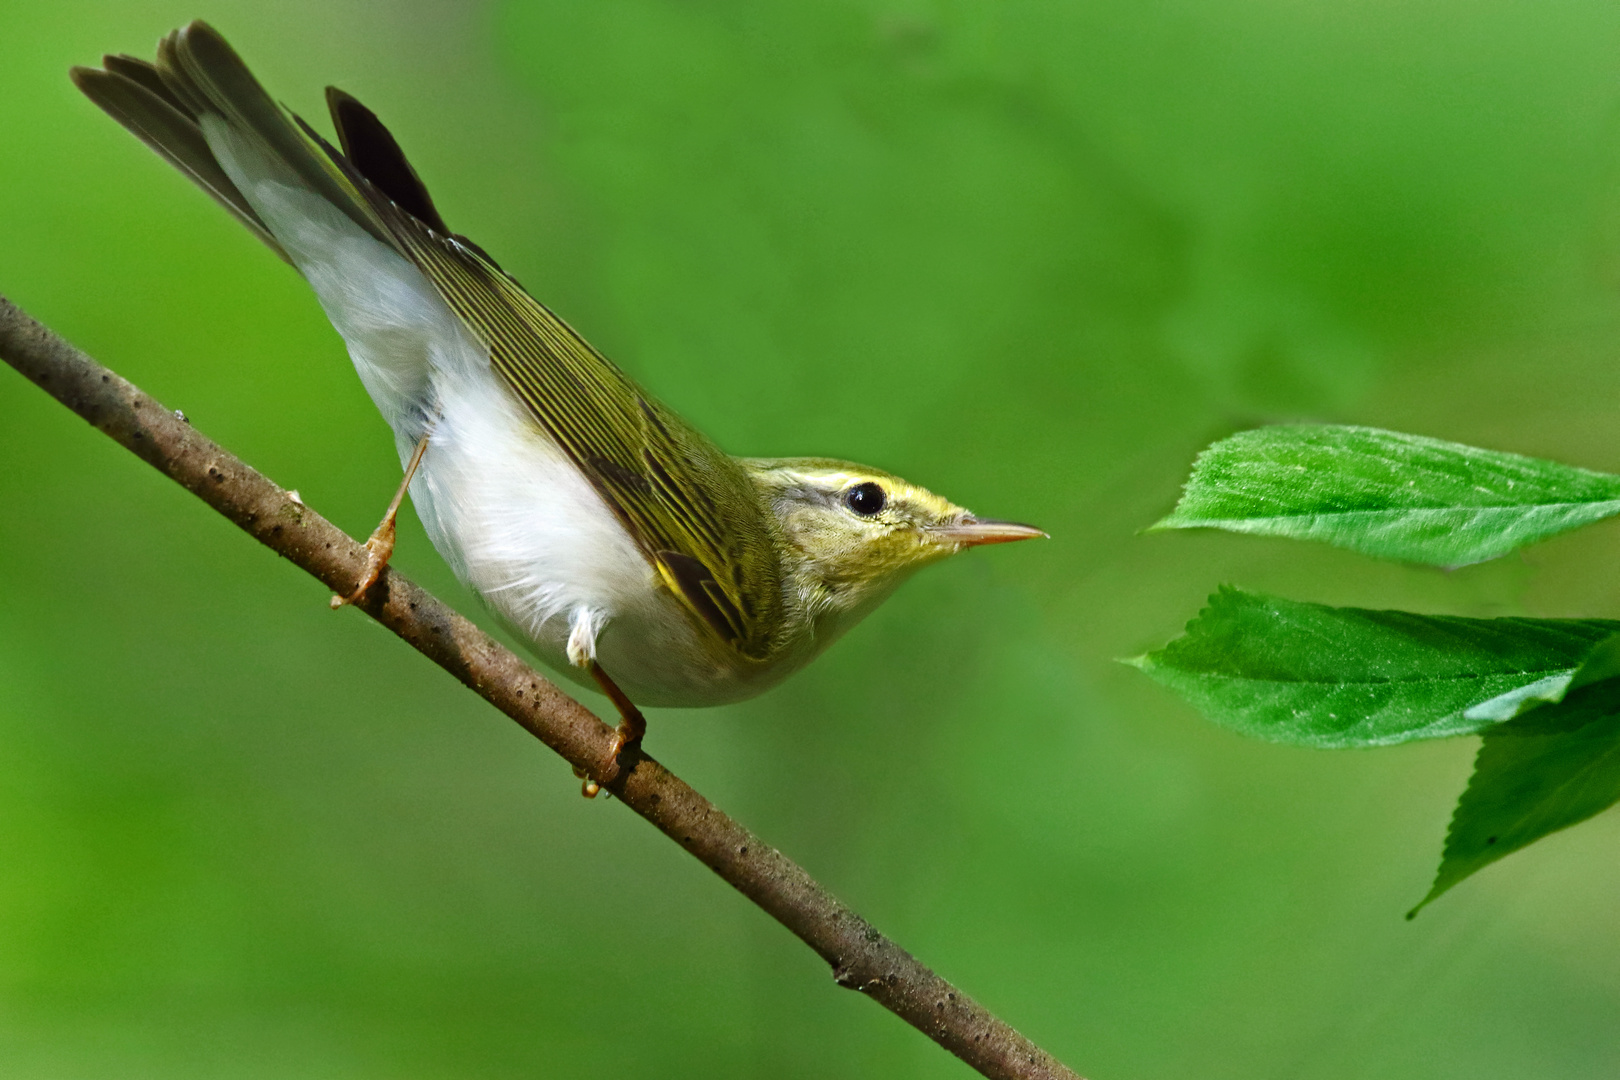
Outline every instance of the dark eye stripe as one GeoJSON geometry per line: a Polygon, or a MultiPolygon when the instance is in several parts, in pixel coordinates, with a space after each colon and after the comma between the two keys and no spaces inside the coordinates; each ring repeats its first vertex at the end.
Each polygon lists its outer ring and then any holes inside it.
{"type": "Polygon", "coordinates": [[[883,510],[886,504],[886,495],[882,486],[874,482],[864,482],[848,490],[844,498],[845,504],[856,514],[869,517],[877,514],[883,510]]]}

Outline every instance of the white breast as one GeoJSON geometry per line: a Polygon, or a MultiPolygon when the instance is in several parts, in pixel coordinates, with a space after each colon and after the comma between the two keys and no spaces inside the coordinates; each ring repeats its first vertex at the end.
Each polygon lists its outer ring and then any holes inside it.
{"type": "MultiPolygon", "coordinates": [[[[598,634],[612,619],[638,609],[659,587],[650,564],[589,482],[523,411],[483,358],[483,363],[457,370],[436,367],[431,378],[435,410],[429,444],[410,494],[433,542],[457,572],[515,631],[534,643],[548,661],[559,666],[595,657],[598,634]]],[[[412,446],[409,436],[400,440],[402,459],[412,446]]]]}

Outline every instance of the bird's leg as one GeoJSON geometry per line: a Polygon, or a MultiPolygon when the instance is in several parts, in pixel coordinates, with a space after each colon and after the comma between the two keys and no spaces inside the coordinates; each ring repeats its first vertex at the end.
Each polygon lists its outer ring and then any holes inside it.
{"type": "Polygon", "coordinates": [[[330,606],[334,609],[358,602],[377,581],[391,556],[395,545],[395,520],[401,504],[428,445],[429,435],[425,433],[418,442],[406,467],[403,479],[382,519],[365,544],[367,555],[366,569],[355,589],[346,596],[333,595],[330,606]]]}
{"type": "MultiPolygon", "coordinates": [[[[603,771],[606,782],[612,782],[619,774],[622,756],[626,750],[638,748],[646,730],[646,720],[639,710],[593,658],[589,663],[591,673],[603,691],[613,702],[620,714],[620,722],[615,733],[607,764],[603,771]]],[[[593,799],[600,787],[593,781],[587,780],[581,792],[593,799]]]]}

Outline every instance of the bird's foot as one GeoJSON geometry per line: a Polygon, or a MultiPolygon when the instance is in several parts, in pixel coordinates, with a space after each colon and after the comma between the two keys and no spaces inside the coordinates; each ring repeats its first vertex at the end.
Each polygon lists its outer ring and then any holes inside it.
{"type": "Polygon", "coordinates": [[[621,713],[621,721],[616,730],[610,746],[607,765],[603,772],[609,783],[618,778],[622,768],[624,754],[638,752],[646,730],[646,720],[639,711],[632,705],[627,713],[621,713]]]}
{"type": "Polygon", "coordinates": [[[346,595],[333,595],[329,604],[333,610],[359,602],[379,579],[383,570],[387,566],[395,546],[395,531],[393,518],[389,517],[381,524],[364,545],[367,555],[366,566],[355,589],[346,595]]]}
{"type": "Polygon", "coordinates": [[[621,722],[615,732],[609,748],[609,753],[601,771],[603,779],[600,783],[586,775],[583,769],[576,769],[576,775],[583,777],[581,795],[592,800],[598,795],[604,785],[613,783],[622,774],[624,754],[638,752],[646,729],[645,719],[634,706],[630,706],[628,714],[621,714],[621,722]]]}
{"type": "Polygon", "coordinates": [[[424,433],[418,441],[404,471],[403,478],[380,522],[364,545],[367,553],[366,567],[356,587],[346,596],[334,595],[329,604],[334,610],[360,601],[379,579],[394,550],[396,537],[395,520],[414,475],[421,462],[429,441],[429,433],[424,433]]]}
{"type": "Polygon", "coordinates": [[[624,760],[625,750],[634,753],[642,748],[642,737],[646,732],[646,719],[639,710],[631,707],[636,721],[623,716],[612,736],[612,742],[608,744],[608,759],[601,769],[601,782],[594,780],[581,766],[573,766],[573,776],[580,777],[580,795],[586,798],[595,798],[603,792],[603,784],[612,784],[624,770],[624,760]]]}
{"type": "Polygon", "coordinates": [[[600,783],[589,776],[583,768],[575,767],[574,774],[582,780],[581,795],[588,799],[594,799],[601,791],[604,784],[611,784],[619,777],[623,768],[623,754],[638,751],[646,728],[645,718],[632,706],[630,716],[623,716],[610,744],[608,756],[601,771],[603,779],[600,783]]]}
{"type": "Polygon", "coordinates": [[[639,710],[594,660],[591,663],[591,671],[599,685],[614,703],[620,714],[620,721],[609,747],[609,752],[601,772],[601,782],[586,779],[581,793],[588,798],[594,798],[602,786],[613,783],[621,775],[625,753],[637,753],[646,731],[646,720],[639,710]]]}

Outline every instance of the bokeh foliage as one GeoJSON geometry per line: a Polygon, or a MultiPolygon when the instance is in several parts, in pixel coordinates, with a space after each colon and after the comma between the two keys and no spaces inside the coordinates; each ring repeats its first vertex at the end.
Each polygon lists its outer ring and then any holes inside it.
{"type": "MultiPolygon", "coordinates": [[[[1613,423],[1620,324],[1620,14],[1612,5],[1167,3],[358,3],[10,3],[3,9],[0,289],[357,534],[369,528],[396,479],[389,441],[304,285],[189,185],[73,93],[64,71],[105,51],[147,52],[161,31],[200,15],[220,26],[289,105],[315,115],[327,81],[353,91],[392,124],[449,218],[668,402],[738,453],[835,453],[896,470],[983,512],[1041,523],[1053,542],[977,553],[921,576],[822,661],[775,694],[731,709],[654,715],[650,748],[900,940],[1083,1072],[1097,1077],[1603,1075],[1620,1054],[1614,815],[1534,845],[1404,924],[1474,749],[1464,741],[1345,756],[1255,744],[1214,728],[1113,660],[1169,639],[1216,580],[1328,604],[1467,615],[1618,616],[1620,583],[1598,573],[1617,533],[1604,523],[1515,558],[1445,574],[1268,540],[1136,533],[1169,511],[1194,451],[1265,419],[1356,422],[1620,471],[1613,423]]],[[[319,590],[13,375],[0,369],[0,1070],[7,1076],[527,1077],[590,1069],[616,1076],[958,1076],[962,1068],[866,1002],[834,989],[815,958],[621,808],[581,801],[564,766],[359,616],[329,613],[319,590]]],[[[474,612],[415,527],[405,529],[401,567],[474,612]]]]}

